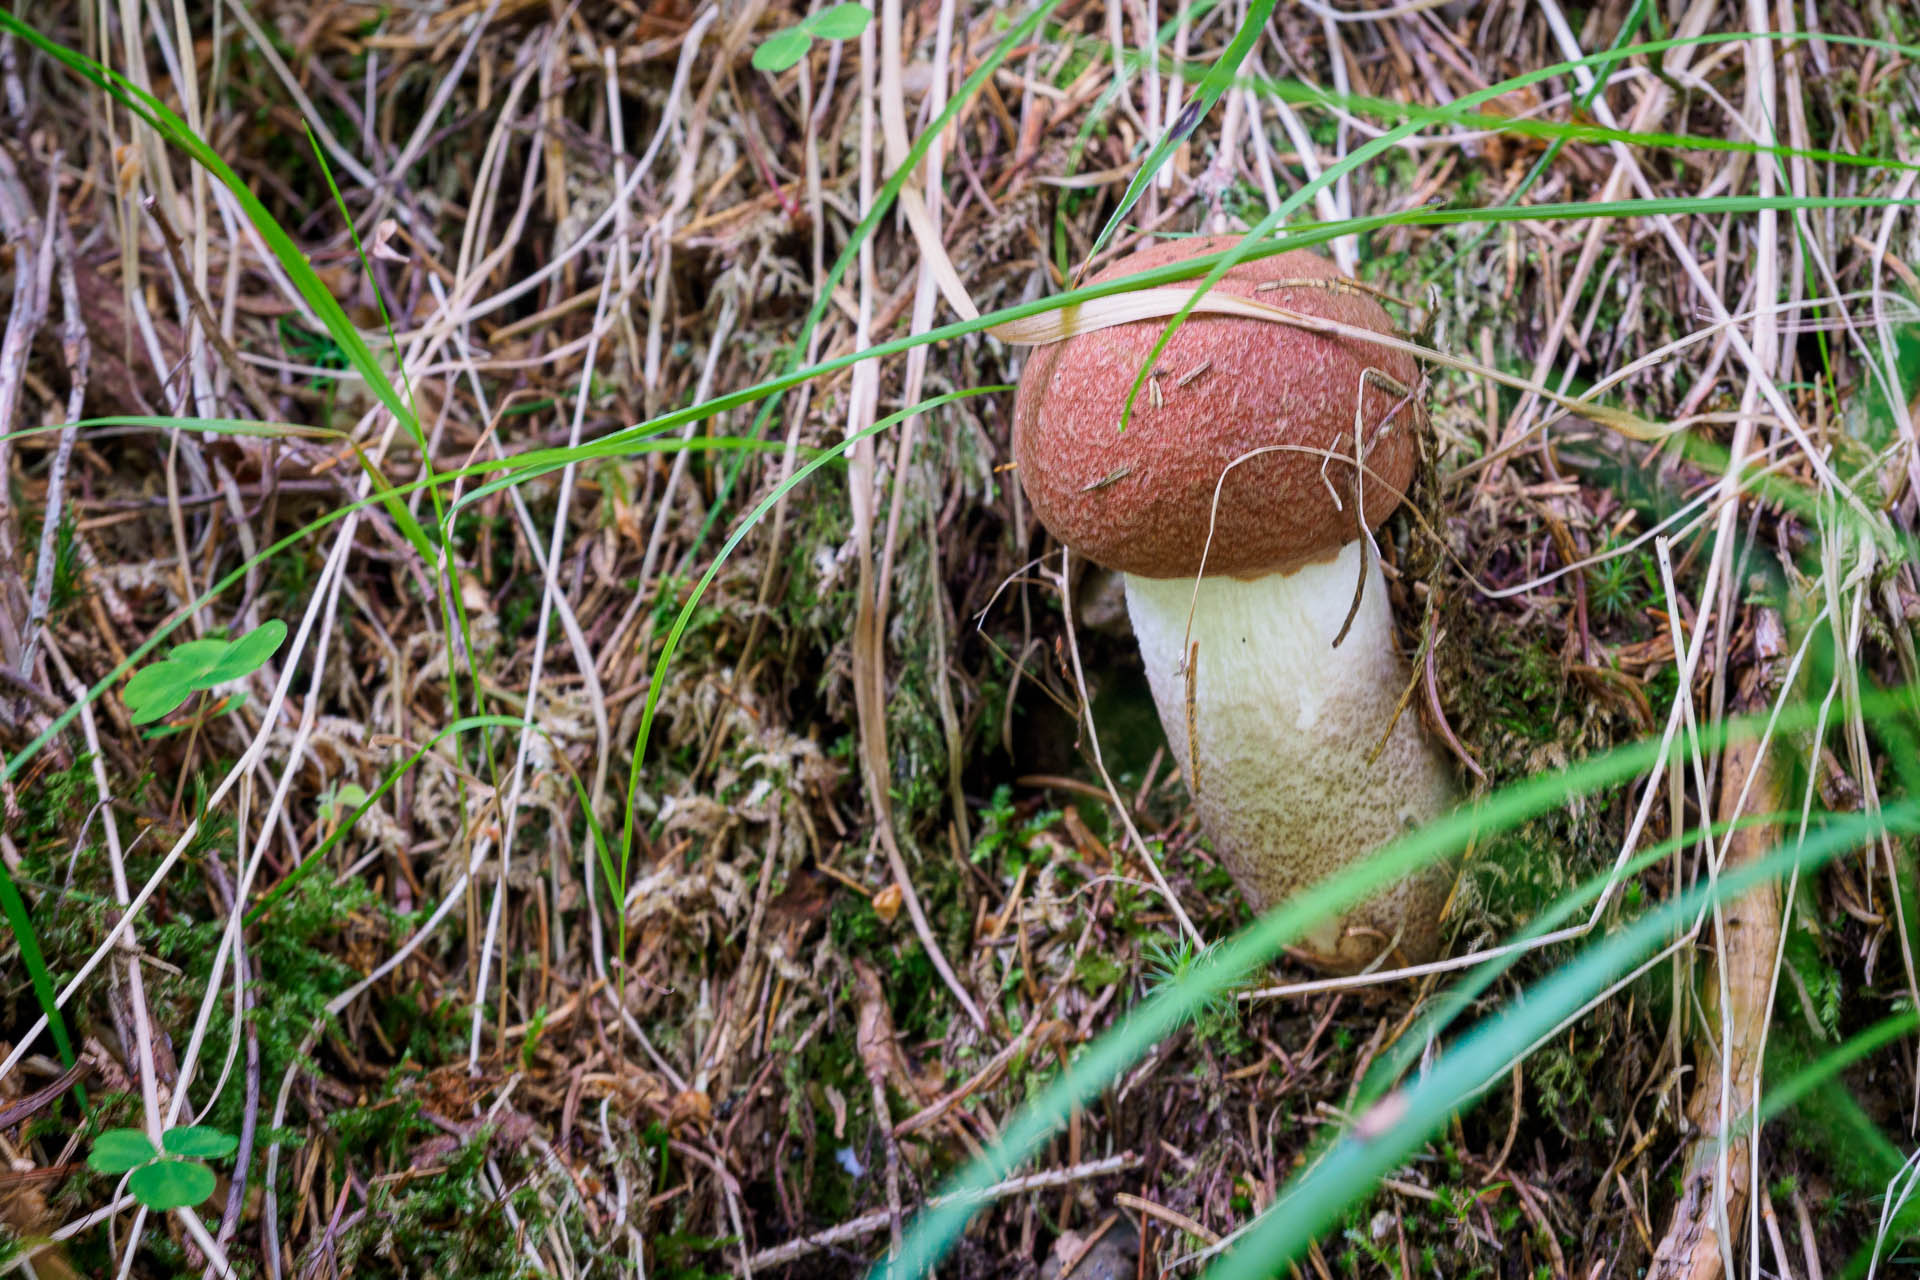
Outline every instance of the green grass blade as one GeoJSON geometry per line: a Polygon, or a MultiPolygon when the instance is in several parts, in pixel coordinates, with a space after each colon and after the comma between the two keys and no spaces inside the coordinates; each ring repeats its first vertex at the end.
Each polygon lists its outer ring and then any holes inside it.
{"type": "Polygon", "coordinates": [[[0,439],[14,440],[69,431],[87,432],[93,429],[131,426],[167,431],[188,427],[204,433],[277,439],[301,438],[347,440],[348,434],[331,428],[252,420],[205,418],[184,418],[147,415],[113,415],[19,429],[0,435],[0,439]]]}
{"type": "MultiPolygon", "coordinates": [[[[1197,286],[1189,303],[1168,320],[1155,344],[1143,360],[1128,394],[1118,429],[1127,429],[1138,395],[1169,342],[1206,292],[1255,247],[1268,241],[1285,220],[1311,200],[1316,193],[1373,160],[1433,121],[1409,120],[1366,143],[1300,187],[1247,232],[1240,244],[1224,255],[1197,286]]],[[[1714,44],[1740,40],[1793,38],[1780,33],[1709,33],[1701,36],[1631,45],[1528,71],[1459,98],[1437,113],[1438,118],[1454,119],[1508,93],[1584,68],[1605,67],[1630,56],[1648,56],[1681,46],[1714,44]]]]}
{"type": "MultiPolygon", "coordinates": [[[[885,1274],[897,1277],[917,1275],[932,1267],[955,1239],[973,1208],[965,1199],[997,1183],[1032,1155],[1077,1106],[1089,1105],[1113,1080],[1206,1003],[1220,996],[1320,920],[1335,915],[1372,892],[1430,862],[1461,849],[1474,835],[1502,831],[1578,796],[1630,780],[1661,759],[1658,739],[1622,746],[1559,771],[1514,783],[1471,810],[1457,811],[1382,848],[1337,876],[1287,900],[1230,940],[1211,949],[1179,984],[1170,985],[1144,1001],[1113,1029],[1102,1035],[1005,1125],[1000,1141],[946,1186],[944,1204],[921,1213],[905,1240],[900,1258],[885,1274]]],[[[1729,739],[1758,734],[1765,719],[1750,717],[1701,728],[1702,747],[1714,749],[1729,739]]],[[[1778,716],[1776,732],[1812,723],[1814,710],[1794,707],[1778,716]]]]}
{"type": "MultiPolygon", "coordinates": [[[[434,484],[450,484],[466,477],[489,475],[512,463],[512,459],[477,463],[457,469],[441,471],[435,479],[418,478],[335,508],[260,549],[206,589],[190,603],[182,606],[86,691],[84,696],[57,716],[19,751],[0,760],[0,781],[11,781],[88,705],[119,682],[196,613],[245,580],[247,573],[270,561],[274,557],[353,514],[384,504],[389,494],[402,496],[434,484]]],[[[618,450],[598,441],[595,447],[606,449],[600,456],[628,453],[665,452],[729,447],[729,442],[710,439],[630,439],[618,450]]],[[[167,429],[198,429],[196,419],[165,420],[167,429]]]]}
{"type": "Polygon", "coordinates": [[[1813,868],[1889,830],[1912,832],[1920,811],[1910,802],[1887,808],[1879,818],[1851,814],[1810,835],[1802,845],[1779,849],[1765,858],[1682,893],[1595,946],[1563,970],[1535,986],[1498,1017],[1470,1032],[1417,1081],[1383,1100],[1317,1165],[1280,1194],[1231,1252],[1207,1271],[1208,1280],[1247,1280],[1274,1275],[1326,1229],[1344,1209],[1374,1187],[1514,1061],[1716,901],[1735,899],[1747,890],[1799,866],[1813,868]]]}
{"type": "MultiPolygon", "coordinates": [[[[962,83],[941,112],[913,142],[902,165],[882,183],[867,214],[854,227],[817,292],[806,318],[788,348],[787,372],[794,386],[811,379],[800,375],[811,339],[830,307],[834,291],[858,257],[859,250],[892,209],[900,191],[920,167],[935,139],[958,117],[1010,55],[1028,41],[1060,1],[1044,0],[1008,32],[962,83]]],[[[679,560],[680,572],[684,576],[699,557],[733,491],[743,464],[743,459],[725,470],[698,531],[679,560]]],[[[747,435],[754,440],[762,440],[780,399],[777,391],[762,404],[747,435]]]]}
{"type": "Polygon", "coordinates": [[[304,253],[237,173],[166,104],[108,67],[50,39],[10,12],[0,12],[0,29],[12,33],[107,92],[216,177],[240,205],[298,291],[375,396],[404,423],[411,416],[408,407],[337,300],[321,280],[304,253]]]}
{"type": "Polygon", "coordinates": [[[1766,1092],[1759,1114],[1763,1123],[1773,1119],[1816,1089],[1828,1083],[1848,1067],[1920,1026],[1920,1013],[1909,1010],[1890,1015],[1833,1048],[1766,1092]]]}
{"type": "Polygon", "coordinates": [[[701,598],[739,544],[777,504],[781,498],[821,467],[845,454],[854,444],[879,434],[909,419],[969,397],[1003,393],[1012,389],[1005,386],[990,386],[943,394],[898,411],[839,441],[799,468],[769,494],[741,520],[690,593],[669,630],[652,675],[630,763],[627,815],[623,825],[619,868],[622,885],[629,870],[636,823],[631,797],[638,795],[641,769],[669,664],[701,598]]]}
{"type": "Polygon", "coordinates": [[[390,768],[377,787],[311,852],[305,856],[248,910],[242,923],[251,928],[262,922],[273,906],[290,893],[316,868],[322,864],[326,855],[352,832],[357,822],[422,761],[431,750],[445,739],[475,730],[488,728],[519,729],[524,724],[521,718],[497,715],[481,715],[461,718],[437,732],[410,755],[390,768]]]}
{"type": "Polygon", "coordinates": [[[1129,183],[1119,203],[1096,238],[1089,256],[1096,256],[1114,236],[1174,151],[1212,110],[1224,92],[1234,84],[1239,68],[1269,23],[1276,0],[1250,0],[1245,17],[1229,45],[1203,75],[1197,87],[1195,97],[1186,104],[1179,118],[1166,124],[1161,135],[1129,183]]]}
{"type": "Polygon", "coordinates": [[[56,990],[25,903],[8,868],[0,861],[0,913],[13,935],[39,1006],[46,1017],[63,1065],[71,1068],[75,1060],[67,1028],[56,1000],[56,990]]]}
{"type": "MultiPolygon", "coordinates": [[[[1666,860],[1674,853],[1695,844],[1702,838],[1703,829],[1691,828],[1646,847],[1626,862],[1615,877],[1612,868],[1556,898],[1542,913],[1502,945],[1515,948],[1507,954],[1482,961],[1468,969],[1422,1013],[1416,1024],[1379,1055],[1363,1080],[1354,1105],[1362,1107],[1383,1094],[1418,1060],[1426,1046],[1474,1006],[1495,983],[1525,956],[1528,944],[1566,927],[1595,903],[1610,884],[1628,884],[1641,870],[1666,860]]],[[[1735,830],[1797,819],[1797,814],[1746,815],[1734,823],[1715,822],[1704,830],[1717,842],[1735,830]]]]}
{"type": "MultiPolygon", "coordinates": [[[[1129,290],[1190,279],[1233,256],[1227,253],[1202,256],[1049,298],[1032,301],[826,360],[611,434],[586,446],[615,454],[653,436],[780,393],[811,380],[867,360],[888,358],[919,346],[964,337],[1002,323],[1129,290]]],[[[1278,236],[1260,247],[1261,254],[1324,241],[1353,230],[1411,222],[1464,222],[1478,219],[1507,220],[1539,216],[1540,206],[1523,209],[1467,210],[1419,210],[1378,218],[1356,219],[1278,236]]],[[[1697,203],[1717,213],[1762,209],[1907,207],[1918,201],[1856,197],[1721,197],[1697,203]]],[[[1575,219],[1587,217],[1627,217],[1673,207],[1675,201],[1632,201],[1552,206],[1555,215],[1575,219]]],[[[294,532],[244,563],[246,569],[354,511],[387,500],[381,495],[340,508],[294,532]]],[[[59,716],[29,744],[0,767],[0,780],[10,779],[77,715],[77,706],[59,716]]],[[[90,702],[190,615],[180,611],[87,694],[90,702]]],[[[501,463],[483,463],[392,487],[395,494],[501,469],[501,463]]],[[[243,579],[237,569],[194,604],[200,607],[243,579]]],[[[655,444],[648,448],[717,447],[711,440],[655,444]]],[[[114,418],[95,421],[129,423],[151,422],[140,418],[114,418]]],[[[193,427],[198,419],[178,419],[181,427],[193,427]]],[[[1235,253],[1247,253],[1245,242],[1235,253]]]]}

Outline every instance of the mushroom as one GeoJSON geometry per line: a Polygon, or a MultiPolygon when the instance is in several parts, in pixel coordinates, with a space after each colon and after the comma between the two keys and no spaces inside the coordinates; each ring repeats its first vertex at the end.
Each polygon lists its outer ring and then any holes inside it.
{"type": "MultiPolygon", "coordinates": [[[[1211,843],[1256,911],[1326,877],[1449,808],[1456,794],[1448,767],[1405,700],[1410,672],[1397,647],[1387,588],[1371,534],[1401,501],[1419,455],[1426,410],[1406,389],[1418,386],[1416,363],[1402,350],[1275,320],[1196,311],[1171,338],[1123,431],[1123,402],[1167,321],[1140,319],[1082,332],[1034,350],[1019,381],[1012,440],[1018,475],[1040,522],[1073,552],[1125,575],[1128,609],[1162,723],[1211,843]],[[1354,467],[1356,429],[1364,442],[1364,468],[1354,467]]],[[[1433,957],[1451,873],[1433,865],[1314,928],[1302,941],[1312,959],[1331,971],[1362,969],[1393,947],[1409,962],[1433,957]]],[[[1317,254],[1298,250],[1238,264],[1211,289],[1385,335],[1395,332],[1386,311],[1317,254]]],[[[1096,283],[1232,247],[1235,237],[1201,237],[1153,245],[1093,276],[1096,283]]]]}

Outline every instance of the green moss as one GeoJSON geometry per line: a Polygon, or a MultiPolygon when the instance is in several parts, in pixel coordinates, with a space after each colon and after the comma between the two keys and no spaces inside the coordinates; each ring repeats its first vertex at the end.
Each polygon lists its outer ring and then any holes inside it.
{"type": "MultiPolygon", "coordinates": [[[[484,1128],[472,1139],[443,1154],[437,1154],[412,1177],[370,1184],[367,1212],[351,1229],[339,1233],[339,1271],[352,1275],[402,1275],[445,1280],[514,1280],[543,1274],[523,1246],[524,1239],[542,1234],[551,1216],[542,1202],[541,1185],[551,1175],[514,1153],[496,1150],[507,1187],[504,1195],[494,1196],[482,1178],[493,1134],[484,1128]],[[520,1220],[517,1227],[508,1209],[520,1220]]],[[[329,1120],[337,1129],[338,1115],[329,1120]]]]}
{"type": "Polygon", "coordinates": [[[1045,808],[1024,812],[1013,803],[1011,786],[1002,784],[995,787],[991,800],[976,813],[979,827],[970,856],[972,861],[1003,877],[1012,877],[1028,865],[1035,852],[1034,843],[1038,836],[1054,827],[1062,817],[1061,810],[1045,808]]]}
{"type": "Polygon", "coordinates": [[[1598,622],[1625,622],[1642,617],[1645,610],[1664,598],[1657,563],[1652,553],[1642,550],[1630,551],[1618,546],[1609,546],[1600,554],[1613,554],[1586,569],[1589,608],[1598,622]]]}
{"type": "MultiPolygon", "coordinates": [[[[379,904],[363,881],[357,879],[334,885],[324,877],[311,877],[298,885],[274,908],[268,923],[250,939],[251,995],[255,1005],[247,1016],[260,1040],[263,1078],[278,1079],[295,1057],[300,1042],[323,1020],[326,1003],[357,980],[361,975],[337,953],[341,934],[379,916],[379,904]]],[[[226,921],[217,917],[194,919],[181,915],[154,930],[149,945],[184,975],[161,983],[161,998],[185,1010],[196,1004],[212,975],[212,962],[226,921]]],[[[243,1099],[241,1091],[229,1089],[221,1096],[207,1122],[230,1132],[237,1131],[243,1099]]],[[[233,1031],[231,1001],[215,1003],[208,1042],[225,1044],[233,1031]]]]}
{"type": "Polygon", "coordinates": [[[1075,964],[1075,979],[1089,995],[1096,995],[1123,980],[1126,975],[1125,968],[1105,954],[1090,950],[1081,955],[1075,964]]]}
{"type": "MultiPolygon", "coordinates": [[[[1195,1009],[1189,1016],[1195,1038],[1228,1057],[1244,1054],[1252,1044],[1245,1033],[1241,1005],[1230,992],[1221,992],[1195,1009]]],[[[1160,936],[1148,939],[1145,945],[1151,993],[1186,983],[1206,954],[1188,938],[1181,938],[1177,943],[1160,936]]]]}
{"type": "Polygon", "coordinates": [[[391,1072],[379,1098],[365,1106],[339,1108],[327,1115],[325,1125],[343,1149],[383,1157],[387,1166],[404,1167],[410,1147],[438,1135],[440,1131],[423,1114],[423,1105],[417,1093],[417,1073],[404,1069],[391,1072]]]}
{"type": "Polygon", "coordinates": [[[447,1061],[464,1055],[470,1030],[470,1008],[452,994],[435,999],[416,983],[411,985],[375,1002],[374,1009],[387,1041],[399,1048],[404,1058],[429,1063],[447,1061]]]}
{"type": "Polygon", "coordinates": [[[711,1238],[690,1232],[672,1232],[655,1237],[651,1242],[653,1254],[653,1266],[649,1274],[661,1280],[726,1280],[732,1273],[721,1251],[736,1242],[731,1238],[711,1238]],[[720,1269],[708,1270],[708,1262],[720,1269]]]}
{"type": "MultiPolygon", "coordinates": [[[[360,877],[337,883],[319,874],[294,887],[248,937],[250,1007],[244,1029],[258,1038],[261,1078],[278,1081],[299,1058],[302,1043],[316,1026],[326,1030],[315,1056],[325,1060],[338,1042],[325,1017],[325,1005],[362,976],[349,960],[355,933],[383,951],[410,926],[387,910],[360,877]]],[[[355,1274],[502,1276],[525,1274],[524,1253],[502,1210],[475,1175],[486,1148],[476,1141],[427,1176],[375,1186],[375,1208],[339,1244],[358,1261],[355,1274]]],[[[89,761],[19,791],[24,819],[14,830],[23,852],[21,873],[56,977],[70,972],[103,940],[119,909],[92,887],[110,882],[104,849],[93,840],[73,840],[94,800],[89,761]]],[[[202,870],[211,858],[230,856],[238,835],[225,815],[210,814],[135,927],[140,946],[155,959],[147,989],[159,1025],[191,1027],[213,972],[213,960],[228,922],[202,870]]],[[[338,1109],[327,1118],[328,1139],[351,1165],[367,1173],[405,1165],[420,1143],[438,1135],[411,1091],[419,1068],[407,1063],[373,1104],[338,1109]]],[[[372,999],[370,1010],[402,1054],[431,1064],[457,1057],[465,1045],[454,1005],[427,1001],[415,987],[372,999]]],[[[216,1099],[208,1093],[219,1072],[200,1074],[191,1103],[209,1125],[238,1133],[246,1093],[231,1080],[216,1099]]],[[[151,878],[173,840],[165,831],[126,841],[126,874],[137,884],[151,878]]],[[[82,1135],[136,1120],[137,1098],[96,1095],[82,1135]]],[[[0,961],[0,994],[11,1018],[23,1016],[32,998],[17,965],[0,961]]],[[[212,1005],[207,1043],[216,1051],[236,1036],[233,1002],[223,998],[212,1005]]],[[[149,1234],[147,1246],[162,1275],[184,1268],[185,1258],[165,1235],[149,1234]]],[[[77,1207],[106,1193],[95,1175],[83,1172],[57,1193],[77,1207]]],[[[75,1260],[86,1274],[110,1272],[114,1259],[89,1253],[103,1233],[75,1243],[75,1260]]],[[[297,1145],[306,1135],[298,1130],[258,1136],[253,1177],[263,1177],[268,1142],[297,1145]]],[[[64,1138],[73,1119],[50,1113],[40,1121],[64,1138]]],[[[526,1174],[512,1180],[512,1197],[525,1197],[532,1182],[526,1174]]],[[[92,1007],[101,995],[87,986],[75,1006],[92,1007]]],[[[522,1220],[542,1221],[530,1200],[522,1220]]],[[[279,1189],[284,1199],[296,1193],[290,1180],[279,1189]]],[[[293,1177],[291,1163],[282,1161],[282,1179],[293,1177]]],[[[234,970],[229,963],[220,981],[230,985],[234,970]]],[[[144,784],[127,791],[136,796],[153,789],[144,784]]],[[[201,811],[198,785],[190,809],[201,811]]]]}

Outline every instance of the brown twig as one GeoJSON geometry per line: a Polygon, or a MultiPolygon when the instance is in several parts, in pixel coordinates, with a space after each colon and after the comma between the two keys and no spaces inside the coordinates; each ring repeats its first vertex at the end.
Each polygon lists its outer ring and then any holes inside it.
{"type": "MultiPolygon", "coordinates": [[[[927,1208],[937,1208],[956,1202],[984,1205],[1003,1198],[1056,1188],[1133,1169],[1142,1164],[1142,1157],[1133,1151],[1063,1168],[1014,1178],[977,1193],[960,1197],[937,1197],[928,1202],[927,1208]]],[[[756,1270],[786,1263],[820,1250],[853,1241],[886,1227],[891,1217],[890,1210],[867,1214],[820,1233],[761,1251],[747,1260],[756,1270]]]]}
{"type": "MultiPolygon", "coordinates": [[[[0,147],[0,229],[14,249],[14,287],[12,304],[0,346],[0,567],[18,566],[15,515],[10,494],[12,444],[8,436],[16,422],[32,344],[46,313],[54,252],[41,219],[6,147],[0,147]]],[[[26,601],[13,599],[19,589],[17,575],[0,575],[0,584],[12,577],[13,586],[0,585],[0,659],[17,666],[22,654],[17,608],[24,608],[26,601]]]]}
{"type": "MultiPolygon", "coordinates": [[[[1655,1252],[1649,1280],[1718,1280],[1741,1232],[1750,1195],[1747,1117],[1759,1097],[1760,1055],[1771,1006],[1773,969],[1782,929],[1779,888],[1771,880],[1723,906],[1724,923],[1714,932],[1719,946],[1701,991],[1702,1019],[1697,1041],[1697,1078],[1686,1112],[1697,1137],[1685,1163],[1680,1194],[1667,1230],[1655,1252]]],[[[1780,788],[1774,766],[1756,741],[1732,744],[1723,755],[1719,794],[1720,820],[1728,824],[1779,810],[1780,788]]],[[[1762,860],[1773,848],[1777,833],[1771,825],[1752,824],[1733,829],[1725,838],[1720,876],[1762,860]]]]}
{"type": "MultiPolygon", "coordinates": [[[[66,478],[86,395],[92,351],[76,281],[73,240],[58,199],[49,198],[49,234],[63,306],[62,352],[70,378],[65,425],[61,430],[48,474],[43,518],[35,568],[35,583],[29,603],[20,667],[31,674],[40,630],[47,616],[53,592],[57,541],[61,527],[66,478]]],[[[57,151],[50,165],[49,187],[56,194],[62,155],[57,151]]]]}
{"type": "Polygon", "coordinates": [[[242,361],[213,315],[197,285],[185,259],[182,242],[157,198],[149,196],[143,204],[158,228],[180,285],[205,336],[214,348],[260,421],[275,422],[281,417],[259,386],[251,368],[242,361]]]}

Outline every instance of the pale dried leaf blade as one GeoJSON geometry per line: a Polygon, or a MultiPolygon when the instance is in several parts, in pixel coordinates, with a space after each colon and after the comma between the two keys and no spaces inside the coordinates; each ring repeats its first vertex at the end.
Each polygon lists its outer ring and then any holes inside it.
{"type": "Polygon", "coordinates": [[[1464,358],[1417,344],[1404,338],[1219,291],[1210,291],[1195,301],[1190,287],[1140,289],[1073,304],[991,326],[986,332],[1002,341],[1013,345],[1044,345],[1127,323],[1171,317],[1191,302],[1191,313],[1241,317],[1289,325],[1402,351],[1421,361],[1445,366],[1538,395],[1558,405],[1563,411],[1640,441],[1661,440],[1680,429],[1656,424],[1628,410],[1565,396],[1543,385],[1464,358]]]}
{"type": "MultiPolygon", "coordinates": [[[[1149,288],[1111,295],[991,326],[986,332],[1004,342],[1017,345],[1041,345],[1124,324],[1175,315],[1194,296],[1189,288],[1149,288]]],[[[1195,313],[1220,314],[1272,321],[1283,320],[1277,309],[1234,295],[1209,291],[1192,307],[1195,313]]]]}
{"type": "Polygon", "coordinates": [[[933,225],[930,214],[920,190],[912,186],[902,188],[898,198],[900,206],[937,286],[946,302],[962,320],[971,321],[978,318],[979,312],[933,225]]]}
{"type": "Polygon", "coordinates": [[[1585,401],[1573,401],[1565,405],[1568,411],[1606,428],[1633,439],[1643,441],[1655,441],[1667,438],[1682,429],[1671,425],[1656,423],[1626,409],[1585,401]]]}

